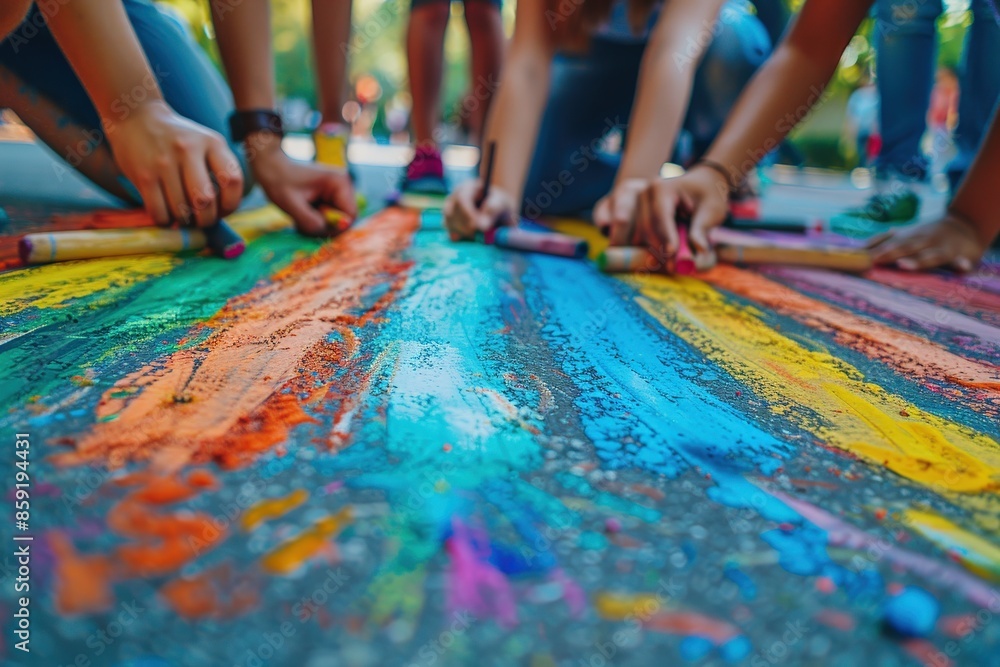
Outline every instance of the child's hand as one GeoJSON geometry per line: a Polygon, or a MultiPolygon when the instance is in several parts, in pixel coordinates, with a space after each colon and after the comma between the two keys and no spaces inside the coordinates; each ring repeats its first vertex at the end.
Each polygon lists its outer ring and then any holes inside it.
{"type": "Polygon", "coordinates": [[[637,210],[636,242],[650,248],[654,255],[671,256],[676,252],[679,244],[677,230],[677,211],[681,210],[690,215],[691,220],[688,237],[696,252],[703,255],[711,254],[711,245],[708,236],[709,230],[724,223],[728,212],[728,185],[723,177],[712,169],[696,166],[680,177],[652,180],[640,198],[637,210]]]}
{"type": "Polygon", "coordinates": [[[874,262],[878,264],[893,264],[902,270],[917,271],[940,267],[948,267],[963,273],[973,270],[980,262],[988,246],[974,226],[964,219],[949,213],[935,221],[890,231],[872,238],[867,245],[872,251],[874,262]]]}
{"type": "Polygon", "coordinates": [[[477,233],[486,232],[498,224],[502,224],[514,218],[517,209],[513,199],[507,192],[496,186],[491,186],[488,196],[480,208],[476,206],[476,202],[482,191],[482,183],[478,180],[469,180],[456,187],[446,200],[443,211],[445,223],[451,240],[473,239],[477,233]]]}
{"type": "Polygon", "coordinates": [[[594,223],[609,240],[612,245],[630,245],[632,240],[635,226],[635,219],[639,201],[649,182],[645,179],[634,178],[625,180],[620,183],[616,183],[611,192],[601,199],[594,208],[593,215],[594,223]]]}
{"type": "Polygon", "coordinates": [[[261,133],[252,136],[247,140],[248,157],[255,179],[261,186],[269,200],[291,216],[298,231],[305,235],[321,237],[330,235],[332,231],[319,209],[322,204],[342,211],[352,218],[357,215],[357,204],[352,182],[346,171],[316,164],[295,161],[287,156],[280,147],[280,138],[261,133]]]}
{"type": "Polygon", "coordinates": [[[164,102],[156,99],[138,107],[124,119],[115,123],[106,133],[115,159],[123,174],[137,189],[148,212],[157,225],[194,222],[203,227],[213,225],[221,218],[236,210],[242,198],[243,176],[238,161],[221,135],[186,119],[176,113],[164,102]],[[212,178],[218,185],[218,192],[212,178]]]}

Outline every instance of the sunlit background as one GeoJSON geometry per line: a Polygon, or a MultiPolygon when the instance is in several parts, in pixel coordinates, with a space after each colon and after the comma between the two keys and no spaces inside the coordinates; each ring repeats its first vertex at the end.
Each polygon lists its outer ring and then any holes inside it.
{"type": "MultiPolygon", "coordinates": [[[[404,43],[410,0],[353,0],[353,58],[350,64],[351,98],[343,111],[353,124],[353,133],[358,142],[404,144],[409,141],[408,127],[410,104],[404,43]]],[[[856,141],[846,135],[845,113],[849,96],[869,79],[873,63],[873,20],[867,20],[846,51],[826,101],[793,136],[791,150],[783,151],[777,159],[806,166],[847,169],[857,166],[861,158],[856,141]]],[[[286,124],[293,132],[307,132],[317,123],[315,78],[311,50],[309,0],[271,0],[278,91],[286,124]]],[[[451,6],[451,19],[445,43],[446,65],[442,105],[444,116],[440,136],[453,143],[463,143],[464,135],[457,121],[464,95],[472,88],[469,70],[469,42],[460,1],[451,6]]],[[[968,0],[946,0],[947,11],[940,21],[939,77],[954,86],[954,78],[947,73],[959,67],[965,33],[972,20],[968,0]]],[[[164,0],[188,21],[200,42],[219,64],[207,0],[164,0]]],[[[504,0],[503,15],[508,36],[512,29],[517,0],[504,0]]],[[[804,0],[782,0],[794,10],[804,0]]]]}

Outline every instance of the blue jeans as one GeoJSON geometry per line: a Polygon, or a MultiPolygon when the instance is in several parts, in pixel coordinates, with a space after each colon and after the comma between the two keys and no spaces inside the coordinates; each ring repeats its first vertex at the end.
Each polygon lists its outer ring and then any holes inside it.
{"type": "MultiPolygon", "coordinates": [[[[148,0],[123,0],[124,7],[167,103],[180,115],[229,137],[228,118],[234,107],[229,88],[218,71],[181,22],[167,10],[162,10],[148,0]]],[[[44,21],[37,5],[33,5],[27,19],[0,46],[0,64],[18,77],[28,89],[28,97],[43,97],[56,107],[59,116],[51,121],[60,127],[70,124],[78,125],[95,149],[107,144],[99,115],[82,84],[63,54],[44,21]]],[[[72,147],[49,143],[49,147],[99,185],[108,183],[105,178],[88,172],[86,160],[79,160],[72,147]]],[[[118,117],[109,120],[123,120],[135,104],[147,95],[149,87],[138,86],[134,91],[124,91],[121,103],[112,106],[118,117]]],[[[127,188],[124,194],[134,204],[141,204],[132,188],[127,188]]],[[[232,146],[236,155],[242,155],[237,146],[232,146]]],[[[39,131],[43,140],[49,132],[39,131]]],[[[0,106],[5,106],[5,100],[0,99],[0,106]]]]}
{"type": "MultiPolygon", "coordinates": [[[[627,43],[594,37],[585,55],[558,54],[553,64],[550,91],[525,189],[523,211],[526,216],[573,214],[588,210],[611,189],[621,157],[600,151],[602,139],[614,129],[626,135],[645,43],[627,43]]],[[[770,54],[771,44],[765,29],[742,1],[727,3],[720,17],[715,37],[698,67],[683,128],[691,140],[688,153],[695,158],[707,150],[746,83],[770,54]]]]}
{"type": "MultiPolygon", "coordinates": [[[[876,9],[877,76],[881,100],[881,119],[883,147],[876,166],[883,176],[898,175],[911,180],[925,180],[929,162],[919,146],[926,127],[926,115],[933,85],[937,42],[936,21],[942,12],[942,0],[879,0],[876,9]]],[[[968,32],[960,81],[959,122],[955,135],[958,155],[948,170],[955,173],[955,181],[960,180],[977,150],[1000,96],[1000,27],[987,0],[972,0],[973,24],[968,32]]]]}

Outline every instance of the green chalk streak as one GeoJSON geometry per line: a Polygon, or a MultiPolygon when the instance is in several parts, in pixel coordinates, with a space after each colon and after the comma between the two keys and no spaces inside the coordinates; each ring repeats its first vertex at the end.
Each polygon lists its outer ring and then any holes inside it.
{"type": "MultiPolygon", "coordinates": [[[[232,297],[250,290],[258,282],[284,267],[299,253],[309,253],[318,247],[317,242],[289,232],[265,236],[251,243],[242,257],[232,262],[206,257],[189,257],[169,274],[133,285],[110,302],[76,304],[54,313],[39,310],[39,314],[50,318],[49,325],[0,347],[0,405],[16,408],[22,406],[29,396],[40,395],[48,402],[57,398],[57,394],[76,388],[67,386],[69,378],[91,367],[95,372],[99,392],[101,367],[107,367],[117,379],[153,356],[167,354],[177,349],[175,341],[194,325],[209,319],[232,297]]],[[[5,416],[10,420],[19,417],[14,409],[5,416]]]]}

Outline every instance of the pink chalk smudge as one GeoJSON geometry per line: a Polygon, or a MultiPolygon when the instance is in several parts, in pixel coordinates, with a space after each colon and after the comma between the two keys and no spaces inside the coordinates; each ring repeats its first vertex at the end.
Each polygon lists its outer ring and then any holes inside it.
{"type": "MultiPolygon", "coordinates": [[[[508,628],[517,625],[518,619],[513,592],[505,575],[488,561],[489,551],[476,548],[471,530],[457,516],[452,521],[452,534],[445,542],[446,549],[451,559],[448,580],[448,604],[453,613],[468,611],[479,617],[495,617],[501,625],[508,628]]],[[[481,540],[482,544],[488,544],[488,540],[481,540]]]]}
{"type": "Polygon", "coordinates": [[[772,489],[772,494],[797,512],[805,519],[827,532],[829,545],[859,550],[873,548],[890,562],[928,579],[936,580],[942,585],[957,591],[975,605],[986,607],[1000,597],[1000,590],[991,587],[977,578],[954,566],[899,548],[845,522],[810,504],[772,489]]]}
{"type": "Polygon", "coordinates": [[[563,597],[566,602],[571,614],[575,617],[582,616],[586,608],[586,595],[581,587],[560,568],[555,568],[551,573],[552,580],[560,584],[563,589],[563,597]]]}

